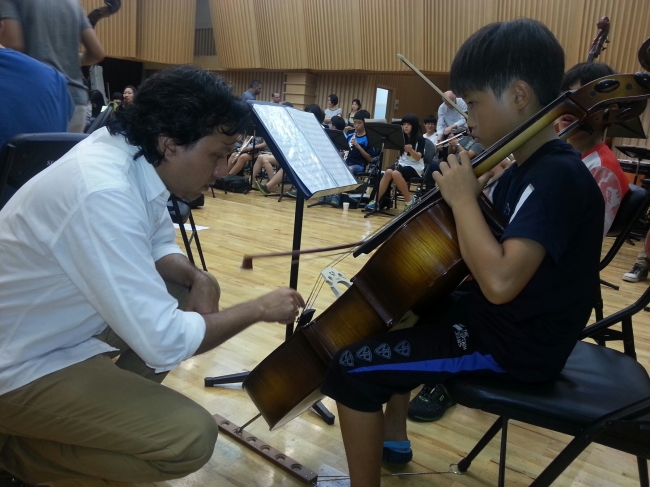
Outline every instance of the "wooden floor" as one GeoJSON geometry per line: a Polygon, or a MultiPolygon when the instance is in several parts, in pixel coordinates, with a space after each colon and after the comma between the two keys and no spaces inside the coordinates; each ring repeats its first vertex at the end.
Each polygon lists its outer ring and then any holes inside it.
{"type": "MultiPolygon", "coordinates": [[[[246,195],[218,192],[214,199],[207,193],[205,206],[194,212],[196,223],[210,228],[199,232],[209,270],[217,276],[222,286],[222,307],[228,307],[253,298],[289,282],[289,259],[259,260],[252,271],[239,270],[243,254],[286,250],[291,247],[295,201],[288,199],[278,203],[276,198],[260,196],[256,191],[246,195]]],[[[185,362],[164,381],[166,385],[190,397],[213,413],[217,413],[240,425],[252,418],[258,412],[238,385],[220,388],[204,388],[202,378],[250,370],[284,340],[284,326],[277,324],[257,324],[215,350],[185,362]]],[[[320,475],[319,486],[341,486],[350,484],[347,480],[330,480],[327,476],[345,475],[348,471],[338,424],[328,426],[308,411],[278,431],[270,432],[261,418],[246,429],[316,472],[320,475]]],[[[471,449],[495,419],[492,415],[454,405],[440,421],[428,424],[408,423],[415,460],[397,472],[420,472],[445,471],[471,449]]],[[[156,485],[175,486],[296,486],[303,485],[221,434],[212,459],[202,470],[186,478],[156,485]]],[[[507,485],[527,486],[566,444],[566,436],[514,422],[509,430],[507,485]]],[[[362,240],[388,220],[380,215],[366,220],[359,210],[348,211],[322,206],[305,210],[302,249],[362,240]]],[[[555,484],[563,486],[635,486],[639,484],[635,458],[598,445],[591,445],[555,484]]],[[[498,465],[498,436],[474,462],[466,476],[446,474],[383,478],[383,486],[462,486],[475,487],[496,485],[498,465]]],[[[631,268],[639,247],[625,246],[601,277],[621,285],[620,292],[603,287],[607,315],[636,300],[646,287],[645,283],[630,284],[621,281],[620,276],[631,268]]],[[[304,296],[309,295],[318,274],[334,256],[303,257],[300,267],[299,290],[304,296]]],[[[641,312],[635,320],[636,345],[640,362],[647,368],[650,363],[649,313],[641,312]]],[[[348,258],[336,266],[348,277],[353,276],[368,258],[348,258]]],[[[335,300],[330,289],[322,289],[315,307],[321,311],[335,300]]],[[[327,399],[323,402],[336,414],[335,405],[327,399]]]]}

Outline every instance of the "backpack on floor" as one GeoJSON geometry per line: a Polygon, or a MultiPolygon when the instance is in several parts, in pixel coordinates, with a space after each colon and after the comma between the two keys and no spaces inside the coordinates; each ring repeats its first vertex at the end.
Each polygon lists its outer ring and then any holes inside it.
{"type": "Polygon", "coordinates": [[[214,188],[218,189],[222,189],[227,192],[229,191],[235,193],[247,193],[251,188],[250,182],[248,178],[236,175],[232,175],[228,174],[225,178],[217,178],[213,186],[214,188]]]}

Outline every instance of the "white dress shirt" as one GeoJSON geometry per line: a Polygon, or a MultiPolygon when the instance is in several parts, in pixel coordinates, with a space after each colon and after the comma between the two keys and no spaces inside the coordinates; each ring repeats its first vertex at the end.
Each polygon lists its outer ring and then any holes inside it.
{"type": "MultiPolygon", "coordinates": [[[[467,120],[456,109],[447,107],[446,103],[442,103],[438,109],[437,134],[439,136],[444,136],[444,129],[455,124],[458,130],[467,129],[467,120]]],[[[459,106],[461,110],[467,113],[468,109],[466,104],[462,98],[457,98],[455,103],[459,106]]]]}
{"type": "Polygon", "coordinates": [[[205,320],[197,313],[180,311],[155,268],[155,262],[167,255],[181,252],[175,241],[175,232],[166,205],[169,194],[154,168],[143,157],[132,159],[137,149],[127,143],[123,137],[112,137],[105,128],[94,133],[20,189],[0,212],[0,394],[6,393],[43,376],[95,356],[115,349],[94,338],[108,325],[156,372],[171,370],[196,352],[205,335],[205,320]]]}

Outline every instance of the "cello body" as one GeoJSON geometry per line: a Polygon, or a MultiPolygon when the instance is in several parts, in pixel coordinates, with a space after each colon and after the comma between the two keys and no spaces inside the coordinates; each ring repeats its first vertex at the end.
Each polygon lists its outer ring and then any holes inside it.
{"type": "Polygon", "coordinates": [[[308,325],[297,330],[291,337],[257,366],[243,383],[244,388],[272,429],[279,427],[305,410],[322,397],[320,390],[329,362],[339,349],[356,341],[388,331],[408,310],[435,304],[436,297],[448,295],[469,273],[461,257],[452,212],[445,202],[441,199],[404,224],[402,228],[385,242],[352,280],[352,286],[329,308],[308,325]]]}

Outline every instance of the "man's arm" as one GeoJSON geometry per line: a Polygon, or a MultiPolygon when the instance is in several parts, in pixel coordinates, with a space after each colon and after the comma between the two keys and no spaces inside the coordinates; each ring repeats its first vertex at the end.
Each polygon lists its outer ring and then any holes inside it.
{"type": "Polygon", "coordinates": [[[504,304],[515,298],[524,288],[541,264],[546,254],[545,248],[539,243],[530,239],[520,238],[510,238],[501,245],[491,232],[482,214],[476,199],[485,183],[493,175],[489,171],[477,180],[472,171],[468,153],[460,153],[461,165],[454,156],[450,156],[447,163],[440,163],[441,173],[435,172],[433,176],[440,189],[444,199],[452,209],[454,215],[461,253],[470,271],[478,283],[485,297],[493,304],[504,304]]]}
{"type": "Polygon", "coordinates": [[[438,141],[439,143],[442,139],[446,125],[446,122],[444,116],[444,110],[445,106],[444,104],[438,109],[437,134],[438,141]]]}
{"type": "Polygon", "coordinates": [[[82,31],[81,40],[85,50],[80,56],[80,62],[82,66],[89,66],[94,65],[100,62],[104,59],[105,55],[103,48],[93,28],[87,28],[82,31]]]}
{"type": "Polygon", "coordinates": [[[181,254],[170,254],[161,258],[155,263],[157,271],[165,281],[180,285],[189,289],[189,293],[183,305],[183,311],[193,311],[203,314],[211,313],[219,311],[219,293],[213,282],[209,277],[194,266],[187,257],[181,254]]]}
{"type": "Polygon", "coordinates": [[[271,322],[292,323],[297,316],[298,308],[305,306],[305,302],[298,292],[290,288],[280,288],[257,299],[232,307],[220,312],[203,315],[206,325],[205,337],[195,354],[201,354],[216,347],[253,324],[262,321],[271,322]]]}
{"type": "Polygon", "coordinates": [[[358,142],[354,136],[351,140],[353,140],[352,144],[357,148],[364,159],[368,162],[372,161],[372,156],[367,152],[364,149],[358,142]]]}

